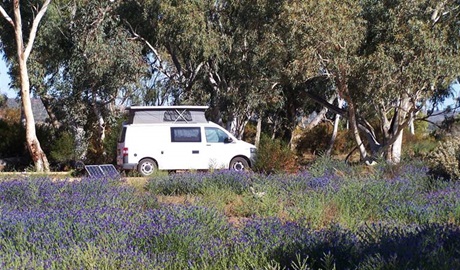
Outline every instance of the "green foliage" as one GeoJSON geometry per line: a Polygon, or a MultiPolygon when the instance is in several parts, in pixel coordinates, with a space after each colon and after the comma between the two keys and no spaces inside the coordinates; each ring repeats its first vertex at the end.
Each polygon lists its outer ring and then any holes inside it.
{"type": "Polygon", "coordinates": [[[450,137],[445,140],[440,142],[439,142],[438,146],[431,152],[427,158],[428,163],[429,162],[432,172],[436,175],[446,178],[454,180],[460,180],[460,141],[455,137],[450,137]]]}
{"type": "Polygon", "coordinates": [[[0,94],[0,109],[2,109],[2,107],[6,104],[7,98],[8,98],[6,94],[0,94]]]}
{"type": "Polygon", "coordinates": [[[278,139],[271,139],[266,134],[262,134],[259,147],[258,149],[256,161],[253,168],[256,171],[268,173],[285,172],[293,172],[297,171],[298,167],[295,155],[285,143],[278,139]]]}
{"type": "MultiPolygon", "coordinates": [[[[236,134],[240,135],[247,120],[256,115],[270,119],[278,133],[289,137],[301,111],[306,114],[319,107],[312,105],[304,91],[312,91],[326,99],[339,90],[348,95],[359,110],[360,118],[370,123],[376,131],[381,145],[391,139],[385,130],[400,105],[395,101],[410,97],[418,97],[411,104],[424,104],[426,100],[441,101],[449,96],[451,89],[447,87],[459,70],[456,58],[459,39],[457,34],[456,1],[442,4],[432,1],[383,1],[369,0],[335,1],[331,0],[285,1],[266,0],[260,1],[149,1],[64,1],[52,2],[43,20],[30,58],[31,92],[50,99],[54,113],[62,126],[71,133],[73,127],[83,127],[90,146],[89,151],[92,161],[100,157],[102,162],[112,162],[113,138],[106,142],[100,141],[100,126],[113,126],[113,108],[121,102],[135,104],[207,104],[211,106],[210,120],[227,122],[237,120],[236,134]],[[435,23],[431,17],[437,9],[439,16],[435,23]]],[[[10,74],[16,74],[14,33],[6,20],[0,22],[1,48],[12,67],[10,74]]],[[[323,127],[313,133],[321,139],[306,136],[304,145],[310,152],[325,149],[329,130],[323,127]]],[[[29,30],[38,1],[21,5],[25,30],[29,30]]],[[[350,138],[339,134],[336,153],[350,150],[350,138]]],[[[419,141],[409,155],[424,155],[430,146],[419,141]]],[[[6,1],[1,5],[11,14],[12,8],[11,1],[6,1]]],[[[17,76],[13,76],[14,84],[18,84],[17,76]]],[[[109,128],[106,133],[115,131],[109,128]]]]}
{"type": "Polygon", "coordinates": [[[60,163],[70,163],[71,161],[75,161],[77,158],[75,154],[75,138],[68,132],[62,132],[55,141],[51,148],[50,157],[56,161],[60,163]]]}
{"type": "Polygon", "coordinates": [[[0,157],[21,157],[27,154],[27,150],[24,144],[25,140],[25,130],[22,124],[18,122],[14,123],[10,122],[6,122],[0,119],[0,157]]]}
{"type": "Polygon", "coordinates": [[[106,150],[107,156],[106,161],[105,159],[104,163],[111,163],[115,164],[116,162],[117,152],[117,146],[119,134],[121,130],[123,122],[123,121],[127,120],[123,117],[122,117],[117,120],[117,121],[112,123],[106,127],[106,131],[107,135],[105,140],[104,141],[104,149],[106,150]]]}

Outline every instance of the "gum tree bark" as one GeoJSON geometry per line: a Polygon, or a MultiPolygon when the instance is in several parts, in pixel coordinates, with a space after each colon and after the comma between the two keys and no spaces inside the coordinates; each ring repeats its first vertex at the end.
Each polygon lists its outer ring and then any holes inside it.
{"type": "MultiPolygon", "coordinates": [[[[332,152],[335,142],[337,137],[340,120],[341,117],[340,114],[336,114],[334,118],[333,131],[331,138],[329,142],[328,148],[326,151],[326,155],[330,156],[332,152]]],[[[343,103],[343,98],[342,100],[339,96],[337,99],[338,105],[337,105],[339,109],[342,109],[343,103]]]]}
{"type": "Polygon", "coordinates": [[[24,45],[22,20],[19,0],[13,0],[13,6],[14,20],[10,17],[2,6],[0,6],[0,12],[10,25],[14,28],[17,52],[17,59],[19,67],[21,99],[24,112],[26,131],[26,141],[28,149],[35,166],[35,170],[39,172],[47,172],[50,170],[48,160],[41,146],[36,134],[35,122],[33,114],[30,96],[30,84],[27,65],[27,61],[32,49],[39,23],[44,15],[51,1],[52,0],[46,0],[34,18],[26,46],[24,45]]]}

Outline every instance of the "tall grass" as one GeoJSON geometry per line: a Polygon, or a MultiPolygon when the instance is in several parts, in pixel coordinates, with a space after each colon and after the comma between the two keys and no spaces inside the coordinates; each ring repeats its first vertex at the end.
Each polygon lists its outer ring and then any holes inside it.
{"type": "Polygon", "coordinates": [[[142,191],[138,183],[134,186],[120,180],[86,178],[79,181],[57,180],[46,178],[7,179],[0,182],[0,269],[417,269],[460,269],[460,188],[457,183],[441,181],[430,178],[422,164],[413,163],[395,167],[381,165],[369,170],[324,158],[302,173],[268,175],[222,171],[207,173],[162,174],[148,180],[142,191]],[[168,197],[192,197],[196,199],[181,203],[163,203],[155,198],[168,197]]]}

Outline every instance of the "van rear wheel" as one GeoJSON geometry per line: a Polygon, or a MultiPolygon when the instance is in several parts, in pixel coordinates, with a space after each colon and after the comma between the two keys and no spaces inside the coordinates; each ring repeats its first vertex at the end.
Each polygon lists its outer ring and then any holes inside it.
{"type": "Polygon", "coordinates": [[[241,157],[235,157],[235,158],[231,160],[230,165],[230,170],[237,171],[245,171],[249,169],[249,164],[247,160],[245,158],[241,157]]]}
{"type": "Polygon", "coordinates": [[[158,167],[156,163],[153,159],[143,159],[138,165],[138,172],[143,176],[149,176],[153,174],[154,172],[158,170],[158,167]]]}

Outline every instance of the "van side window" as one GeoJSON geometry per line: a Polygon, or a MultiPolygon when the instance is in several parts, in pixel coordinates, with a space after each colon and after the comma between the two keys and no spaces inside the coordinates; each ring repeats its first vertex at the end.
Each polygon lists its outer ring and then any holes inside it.
{"type": "Polygon", "coordinates": [[[171,142],[201,142],[201,134],[200,127],[171,127],[171,142]]]}
{"type": "Polygon", "coordinates": [[[205,129],[206,139],[208,143],[215,143],[224,142],[227,137],[228,139],[228,135],[223,131],[217,128],[207,127],[205,129]]]}

